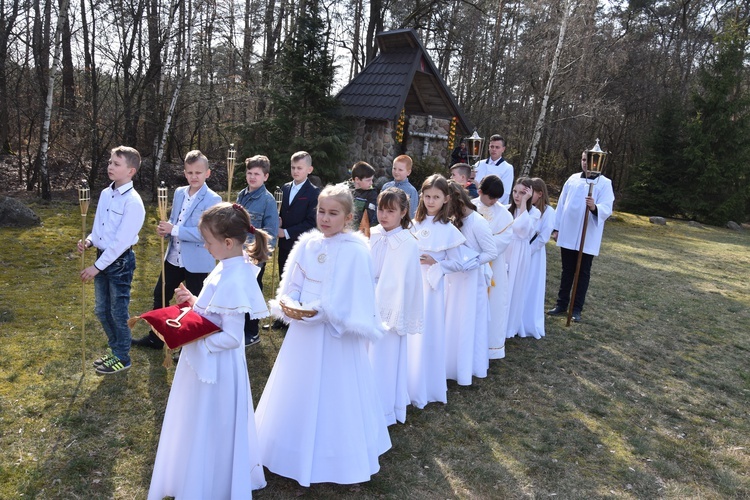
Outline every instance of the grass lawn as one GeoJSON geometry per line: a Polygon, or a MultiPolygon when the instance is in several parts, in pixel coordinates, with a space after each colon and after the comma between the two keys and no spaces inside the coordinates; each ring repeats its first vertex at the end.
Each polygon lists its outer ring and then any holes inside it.
{"type": "MultiPolygon", "coordinates": [[[[449,383],[448,405],[432,404],[422,411],[409,409],[407,423],[390,427],[393,448],[381,458],[381,470],[370,482],[354,486],[323,484],[301,489],[296,482],[267,473],[268,486],[254,495],[258,499],[327,498],[749,498],[750,486],[750,234],[670,222],[667,226],[652,225],[644,218],[618,212],[618,220],[607,223],[601,256],[595,259],[583,323],[566,328],[564,319],[548,320],[545,339],[509,339],[506,359],[492,361],[489,376],[465,388],[449,383]]],[[[82,227],[77,203],[33,204],[44,225],[33,229],[0,229],[0,498],[145,498],[173,371],[164,369],[160,352],[133,349],[133,368],[120,376],[96,377],[90,362],[105,351],[106,339],[93,313],[93,285],[85,286],[85,346],[81,344],[82,287],[76,276],[82,263],[74,248],[82,227]]],[[[151,206],[138,245],[131,314],[149,310],[160,265],[160,245],[152,228],[156,222],[156,208],[151,206]]],[[[262,343],[247,352],[256,404],[282,341],[281,333],[262,331],[262,343]]],[[[548,245],[548,306],[559,282],[559,253],[548,245]]],[[[140,323],[134,334],[143,335],[146,324],[140,323]]]]}

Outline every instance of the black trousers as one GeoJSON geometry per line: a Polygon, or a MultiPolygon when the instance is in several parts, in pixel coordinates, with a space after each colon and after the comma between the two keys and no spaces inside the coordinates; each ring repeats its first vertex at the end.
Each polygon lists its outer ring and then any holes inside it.
{"type": "MultiPolygon", "coordinates": [[[[561,255],[562,269],[560,287],[557,302],[558,307],[564,309],[568,309],[578,258],[578,251],[564,248],[561,247],[561,255]]],[[[591,268],[594,256],[583,252],[582,256],[580,272],[574,300],[573,311],[580,313],[583,308],[587,291],[589,285],[591,268]]]]}
{"type": "Polygon", "coordinates": [[[204,281],[209,273],[193,273],[182,267],[175,266],[166,261],[164,263],[164,272],[165,276],[160,275],[154,290],[153,295],[154,299],[153,304],[153,309],[157,309],[163,307],[162,302],[162,283],[164,278],[165,282],[165,298],[168,305],[174,295],[174,291],[184,280],[186,288],[193,294],[197,296],[201,291],[204,281]]]}
{"type": "MultiPolygon", "coordinates": [[[[249,313],[245,313],[244,329],[245,343],[247,344],[251,338],[256,337],[259,333],[259,319],[251,319],[249,313]]],[[[263,288],[262,279],[264,274],[266,262],[259,264],[260,270],[257,276],[257,281],[262,293],[263,288]]]]}

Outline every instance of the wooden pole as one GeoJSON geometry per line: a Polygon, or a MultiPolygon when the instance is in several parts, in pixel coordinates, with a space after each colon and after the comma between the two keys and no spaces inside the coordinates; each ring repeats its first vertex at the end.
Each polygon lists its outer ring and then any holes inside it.
{"type": "MultiPolygon", "coordinates": [[[[160,221],[167,221],[168,219],[167,211],[168,207],[168,189],[163,180],[157,190],[157,195],[159,215],[160,221]]],[[[166,300],[166,286],[164,244],[164,237],[160,237],[161,253],[160,252],[161,268],[161,277],[162,283],[161,289],[162,307],[167,307],[166,300]]],[[[170,353],[166,343],[164,343],[164,347],[165,357],[162,365],[167,369],[173,365],[170,353]]]]}
{"type": "MultiPolygon", "coordinates": [[[[90,190],[85,179],[78,188],[79,196],[79,202],[82,219],[82,235],[81,240],[85,246],[87,225],[86,221],[88,209],[90,204],[90,190]]],[[[81,314],[81,335],[82,357],[82,370],[85,375],[86,372],[86,366],[85,327],[85,314],[86,310],[85,299],[85,282],[82,280],[82,288],[81,303],[82,307],[81,314]]],[[[85,247],[83,252],[81,252],[81,270],[85,269],[85,247]]]]}
{"type": "MultiPolygon", "coordinates": [[[[576,268],[570,301],[568,310],[566,326],[570,326],[573,309],[575,301],[575,296],[577,288],[585,240],[589,215],[589,208],[586,206],[582,230],[581,240],[578,255],[576,268]]],[[[594,183],[589,183],[589,188],[587,197],[592,197],[594,183]]]]}
{"type": "Polygon", "coordinates": [[[232,184],[234,172],[236,155],[236,151],[232,142],[228,151],[227,160],[228,185],[227,194],[227,202],[232,203],[231,195],[232,191],[232,184]]]}
{"type": "MultiPolygon", "coordinates": [[[[277,251],[279,239],[278,234],[275,235],[276,243],[273,252],[271,256],[272,264],[272,292],[271,296],[275,298],[276,274],[276,263],[278,251],[277,251]]],[[[281,206],[283,198],[283,191],[277,186],[274,192],[274,196],[277,206],[277,211],[280,213],[281,206]]],[[[279,275],[284,270],[279,269],[279,275]]]]}

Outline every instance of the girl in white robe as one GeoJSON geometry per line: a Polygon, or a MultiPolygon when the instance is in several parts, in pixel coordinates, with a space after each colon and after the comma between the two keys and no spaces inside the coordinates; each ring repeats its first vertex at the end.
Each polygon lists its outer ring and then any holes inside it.
{"type": "Polygon", "coordinates": [[[250,217],[243,207],[237,204],[221,203],[203,213],[199,226],[209,252],[220,262],[205,280],[202,291],[196,299],[182,284],[175,292],[177,303],[189,302],[195,311],[220,327],[221,331],[183,346],[167,404],[148,496],[148,500],[160,500],[166,496],[182,499],[251,499],[251,490],[264,487],[265,483],[252,406],[252,399],[244,346],[244,321],[246,312],[254,319],[268,316],[268,310],[256,280],[259,269],[253,262],[266,261],[268,235],[250,225],[250,217]],[[255,240],[248,250],[249,256],[242,251],[248,231],[255,234],[255,240]]]}
{"type": "Polygon", "coordinates": [[[439,174],[433,174],[425,180],[422,186],[420,200],[411,230],[417,239],[420,250],[424,304],[424,334],[407,337],[408,353],[408,391],[412,405],[420,409],[430,402],[447,403],[447,390],[445,358],[445,343],[446,309],[451,306],[445,302],[444,278],[446,274],[463,270],[464,253],[460,250],[466,239],[457,228],[451,223],[449,210],[450,190],[447,180],[439,174]]]}
{"type": "Polygon", "coordinates": [[[257,407],[256,417],[263,463],[271,472],[296,480],[302,486],[323,482],[346,484],[365,482],[379,470],[379,456],[390,448],[391,444],[372,368],[367,355],[367,341],[377,341],[383,334],[380,318],[375,305],[375,292],[371,258],[365,237],[358,233],[343,232],[352,220],[353,200],[346,185],[326,186],[319,196],[317,210],[317,229],[306,233],[299,239],[289,256],[276,298],[271,301],[271,312],[290,325],[257,407]],[[294,307],[318,311],[312,318],[295,319],[288,317],[280,307],[281,303],[294,307]]]}
{"type": "Polygon", "coordinates": [[[480,196],[473,200],[478,212],[489,224],[498,255],[490,264],[492,274],[490,284],[488,288],[490,319],[488,327],[488,353],[489,359],[501,359],[505,357],[505,345],[508,317],[509,301],[508,276],[505,258],[505,251],[511,241],[513,230],[513,217],[499,201],[504,189],[501,179],[493,174],[483,178],[480,184],[479,192],[480,196]]]}
{"type": "Polygon", "coordinates": [[[465,266],[463,271],[446,275],[446,375],[448,379],[456,380],[459,385],[471,385],[473,376],[485,379],[489,365],[487,334],[489,319],[487,288],[490,283],[489,262],[497,257],[497,251],[489,225],[476,211],[465,189],[456,182],[449,181],[451,188],[451,202],[454,225],[459,229],[466,239],[465,245],[476,253],[477,258],[471,261],[471,266],[465,266]]]}
{"type": "Polygon", "coordinates": [[[545,335],[545,328],[544,323],[545,313],[544,308],[546,284],[546,244],[552,232],[555,219],[555,211],[549,204],[549,199],[546,185],[541,178],[532,178],[533,191],[532,203],[542,214],[536,222],[534,232],[530,240],[530,255],[528,281],[529,285],[522,318],[522,327],[519,333],[520,337],[532,337],[539,339],[545,335]]]}
{"type": "Polygon", "coordinates": [[[383,338],[369,345],[368,352],[373,368],[387,424],[404,423],[406,418],[406,408],[410,403],[407,387],[407,335],[422,335],[424,318],[423,305],[423,293],[417,239],[407,230],[411,224],[409,213],[409,198],[403,190],[393,187],[385,190],[378,195],[377,208],[379,225],[371,229],[369,243],[374,265],[376,285],[375,293],[376,301],[385,330],[383,338]]]}
{"type": "Polygon", "coordinates": [[[539,216],[539,211],[531,205],[531,198],[533,191],[531,181],[528,177],[521,177],[516,181],[511,196],[512,200],[508,210],[514,218],[512,238],[505,255],[508,266],[508,276],[509,306],[508,323],[506,331],[506,338],[512,338],[522,329],[522,315],[528,287],[528,270],[530,255],[530,247],[529,242],[534,229],[535,221],[539,216]]]}

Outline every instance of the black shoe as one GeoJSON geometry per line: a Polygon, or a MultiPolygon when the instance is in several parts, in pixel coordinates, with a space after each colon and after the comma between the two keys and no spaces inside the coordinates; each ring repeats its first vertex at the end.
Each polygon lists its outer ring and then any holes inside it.
{"type": "Polygon", "coordinates": [[[114,355],[113,355],[104,360],[103,365],[97,366],[95,370],[97,374],[102,375],[109,375],[121,372],[127,371],[131,366],[131,362],[124,363],[118,358],[114,355]]]}
{"type": "Polygon", "coordinates": [[[151,348],[157,350],[162,350],[164,343],[156,335],[149,331],[149,334],[139,339],[131,339],[131,345],[135,346],[151,348]]]}
{"type": "Polygon", "coordinates": [[[563,308],[559,306],[555,306],[554,308],[547,311],[547,315],[554,316],[560,316],[568,314],[566,308],[563,308]]]}
{"type": "Polygon", "coordinates": [[[265,324],[261,327],[265,330],[273,329],[276,330],[286,329],[288,326],[282,320],[278,319],[276,319],[273,323],[269,324],[265,324]]]}
{"type": "Polygon", "coordinates": [[[579,323],[582,321],[581,316],[581,312],[579,311],[573,311],[572,316],[572,321],[578,323],[579,323]]]}
{"type": "Polygon", "coordinates": [[[245,341],[245,346],[246,348],[257,344],[260,343],[261,338],[260,340],[259,333],[248,339],[246,336],[245,341]]]}

